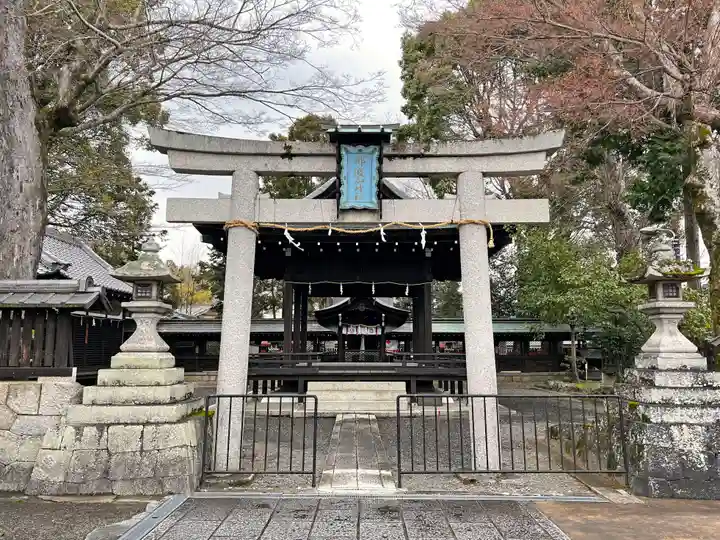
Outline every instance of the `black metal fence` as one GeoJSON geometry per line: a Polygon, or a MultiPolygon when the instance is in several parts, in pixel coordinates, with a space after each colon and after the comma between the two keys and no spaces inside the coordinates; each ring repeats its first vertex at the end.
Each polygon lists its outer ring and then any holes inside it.
{"type": "Polygon", "coordinates": [[[399,488],[404,475],[472,473],[598,473],[626,475],[628,471],[623,403],[618,396],[594,395],[467,395],[410,394],[397,397],[397,435],[396,456],[399,488]]]}
{"type": "Polygon", "coordinates": [[[318,421],[316,396],[295,394],[244,394],[240,395],[211,395],[205,399],[204,429],[205,441],[202,457],[202,482],[208,474],[311,475],[312,487],[316,486],[318,421]]]}

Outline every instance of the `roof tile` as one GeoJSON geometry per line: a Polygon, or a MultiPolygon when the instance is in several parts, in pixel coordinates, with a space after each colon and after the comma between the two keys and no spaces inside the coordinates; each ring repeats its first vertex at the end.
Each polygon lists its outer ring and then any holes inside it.
{"type": "Polygon", "coordinates": [[[48,227],[43,244],[43,260],[39,269],[40,274],[53,272],[59,269],[51,263],[68,265],[60,269],[62,274],[68,278],[85,280],[89,275],[93,280],[94,284],[113,291],[132,294],[132,286],[111,276],[112,267],[92,250],[87,244],[80,239],[48,227]]]}

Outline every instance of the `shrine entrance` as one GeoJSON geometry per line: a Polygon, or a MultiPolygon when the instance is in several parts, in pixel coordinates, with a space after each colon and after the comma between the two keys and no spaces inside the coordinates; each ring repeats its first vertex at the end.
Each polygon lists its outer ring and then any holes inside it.
{"type": "MultiPolygon", "coordinates": [[[[432,281],[462,281],[465,346],[462,364],[453,361],[453,377],[459,368],[471,395],[496,395],[497,385],[490,295],[489,258],[509,243],[507,224],[548,222],[548,200],[500,200],[486,197],[485,175],[507,177],[535,174],[543,170],[548,153],[560,148],[564,134],[556,132],[521,139],[477,141],[424,146],[394,142],[395,126],[335,126],[328,131],[329,143],[315,143],[236,140],[151,129],[151,144],[167,155],[174,171],[190,174],[232,175],[232,193],[215,198],[167,199],[167,222],[192,223],[206,241],[227,254],[217,388],[218,396],[248,396],[248,384],[255,370],[274,370],[278,377],[293,384],[294,397],[302,401],[305,382],[311,395],[313,384],[326,383],[325,397],[318,396],[318,409],[333,398],[356,407],[352,413],[367,413],[362,407],[384,402],[383,409],[394,415],[399,397],[408,391],[397,376],[416,381],[432,362],[433,376],[445,369],[432,343],[432,281]],[[284,331],[282,354],[250,355],[253,279],[282,279],[284,331]],[[261,176],[309,176],[327,179],[305,199],[281,200],[258,195],[261,176]],[[307,342],[310,297],[339,299],[316,316],[338,332],[335,359],[307,342]],[[456,198],[433,199],[406,192],[401,178],[435,177],[457,178],[456,198]],[[383,335],[392,324],[401,324],[402,316],[412,321],[412,341],[390,357],[383,335]],[[353,351],[377,351],[377,361],[354,362],[353,351]],[[382,300],[396,298],[404,307],[382,300]],[[366,392],[360,400],[353,392],[366,392]]],[[[480,454],[476,461],[496,470],[499,465],[497,403],[489,400],[485,414],[475,415],[467,430],[480,454]]],[[[220,463],[237,454],[245,423],[237,408],[217,407],[215,418],[220,463]]],[[[247,397],[271,413],[278,401],[271,395],[247,397]]],[[[438,406],[430,400],[422,406],[438,406]]]]}

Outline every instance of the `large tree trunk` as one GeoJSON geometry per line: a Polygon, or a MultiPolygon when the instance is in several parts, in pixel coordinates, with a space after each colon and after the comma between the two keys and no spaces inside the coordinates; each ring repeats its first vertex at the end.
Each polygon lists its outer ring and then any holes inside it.
{"type": "Polygon", "coordinates": [[[698,223],[707,249],[710,255],[711,271],[709,279],[709,299],[712,313],[713,335],[720,335],[720,151],[717,147],[713,146],[702,150],[698,164],[698,171],[686,179],[686,186],[691,191],[698,223]]]}
{"type": "Polygon", "coordinates": [[[4,0],[0,5],[0,279],[35,279],[41,252],[46,216],[46,186],[40,136],[36,127],[36,110],[25,65],[24,48],[26,29],[23,0],[4,0]]]}

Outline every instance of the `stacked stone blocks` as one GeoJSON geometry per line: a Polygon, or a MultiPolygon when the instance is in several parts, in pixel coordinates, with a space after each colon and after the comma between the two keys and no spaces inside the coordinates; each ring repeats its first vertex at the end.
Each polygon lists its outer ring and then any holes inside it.
{"type": "MultiPolygon", "coordinates": [[[[662,371],[658,368],[630,369],[626,374],[626,395],[630,404],[629,452],[631,469],[631,483],[634,493],[642,496],[699,499],[720,499],[720,373],[702,371],[694,365],[662,371]]],[[[698,354],[697,361],[706,361],[698,354]]]]}
{"type": "Polygon", "coordinates": [[[28,488],[28,493],[52,495],[97,494],[133,495],[156,495],[168,493],[187,493],[196,488],[200,472],[200,455],[202,418],[190,417],[175,423],[153,424],[133,424],[61,425],[46,433],[28,488]]]}
{"type": "Polygon", "coordinates": [[[66,379],[41,378],[38,382],[0,382],[0,491],[23,492],[27,486],[46,432],[53,429],[59,424],[69,405],[80,401],[82,387],[73,381],[66,379]]]}
{"type": "Polygon", "coordinates": [[[655,331],[642,347],[632,369],[626,370],[623,394],[627,399],[629,412],[628,449],[631,484],[634,492],[642,496],[699,499],[720,499],[720,374],[707,372],[707,361],[677,327],[684,315],[694,304],[683,300],[683,282],[701,278],[693,264],[676,260],[670,241],[671,231],[649,228],[640,231],[650,236],[650,262],[643,275],[634,281],[648,286],[648,302],[638,307],[654,323],[655,331]]]}

